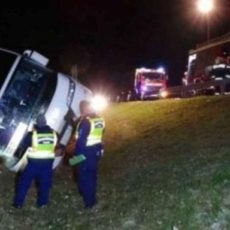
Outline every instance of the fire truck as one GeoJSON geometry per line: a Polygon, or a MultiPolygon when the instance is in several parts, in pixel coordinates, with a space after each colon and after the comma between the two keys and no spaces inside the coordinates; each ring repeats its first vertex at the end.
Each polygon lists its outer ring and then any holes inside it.
{"type": "Polygon", "coordinates": [[[48,125],[54,129],[58,133],[59,139],[58,145],[62,148],[66,146],[71,137],[74,121],[80,116],[79,105],[82,100],[90,100],[92,97],[92,92],[79,82],[67,75],[59,73],[47,68],[48,58],[34,51],[26,50],[22,55],[6,49],[0,49],[0,137],[0,156],[6,167],[13,171],[19,171],[26,163],[26,152],[22,149],[20,144],[28,131],[32,128],[38,114],[42,112],[46,116],[48,125]]]}
{"type": "Polygon", "coordinates": [[[146,98],[158,98],[165,95],[161,95],[161,92],[166,92],[165,90],[167,86],[167,83],[168,77],[164,69],[164,68],[153,69],[145,68],[137,68],[135,72],[135,78],[134,85],[135,91],[137,96],[142,100],[146,98]]]}
{"type": "Polygon", "coordinates": [[[230,79],[230,33],[223,36],[213,39],[205,43],[197,45],[195,49],[189,51],[188,64],[188,70],[184,79],[185,84],[189,85],[191,84],[198,83],[207,82],[211,80],[219,80],[230,79]]]}
{"type": "Polygon", "coordinates": [[[198,44],[196,48],[189,51],[188,60],[188,67],[182,79],[182,85],[170,87],[160,92],[168,97],[166,98],[175,97],[189,97],[201,95],[213,95],[216,93],[224,95],[228,91],[230,91],[230,32],[220,37],[213,39],[202,44],[198,44]]]}

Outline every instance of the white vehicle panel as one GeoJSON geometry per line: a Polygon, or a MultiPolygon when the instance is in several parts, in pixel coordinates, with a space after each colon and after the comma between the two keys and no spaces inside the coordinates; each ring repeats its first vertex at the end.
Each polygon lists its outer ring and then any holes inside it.
{"type": "Polygon", "coordinates": [[[78,117],[80,116],[80,110],[79,105],[81,101],[85,100],[89,100],[91,99],[93,95],[92,92],[80,83],[78,82],[76,82],[76,86],[74,95],[73,100],[71,104],[71,108],[74,112],[77,118],[78,117]]]}
{"type": "Polygon", "coordinates": [[[46,113],[46,117],[48,125],[50,125],[55,131],[59,132],[62,130],[64,123],[64,117],[66,114],[68,110],[67,104],[66,102],[68,94],[69,84],[69,79],[64,76],[65,75],[59,74],[57,76],[57,85],[55,93],[46,113]]]}

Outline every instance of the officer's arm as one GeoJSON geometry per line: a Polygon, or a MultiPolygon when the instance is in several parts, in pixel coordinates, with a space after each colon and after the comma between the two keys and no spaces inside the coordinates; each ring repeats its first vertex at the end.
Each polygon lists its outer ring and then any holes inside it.
{"type": "Polygon", "coordinates": [[[90,123],[87,119],[83,119],[85,120],[82,120],[80,125],[79,126],[78,137],[76,145],[75,152],[76,154],[80,154],[84,153],[83,151],[85,150],[87,139],[88,136],[90,131],[90,123]]]}

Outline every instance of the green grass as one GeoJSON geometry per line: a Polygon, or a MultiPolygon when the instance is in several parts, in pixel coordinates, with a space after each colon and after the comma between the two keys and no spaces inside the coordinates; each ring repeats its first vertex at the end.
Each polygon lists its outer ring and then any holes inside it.
{"type": "Polygon", "coordinates": [[[36,193],[33,187],[29,192],[25,207],[21,210],[14,210],[10,208],[13,196],[14,182],[14,175],[0,165],[0,229],[78,229],[91,229],[95,230],[112,229],[140,229],[147,230],[151,229],[162,230],[180,229],[189,230],[230,229],[230,108],[230,96],[219,96],[215,97],[203,97],[180,100],[149,101],[124,103],[113,105],[105,112],[106,124],[105,138],[106,152],[101,162],[99,176],[98,197],[99,203],[93,211],[85,211],[74,182],[71,169],[64,165],[58,168],[55,174],[50,206],[42,210],[34,208],[36,193]]]}

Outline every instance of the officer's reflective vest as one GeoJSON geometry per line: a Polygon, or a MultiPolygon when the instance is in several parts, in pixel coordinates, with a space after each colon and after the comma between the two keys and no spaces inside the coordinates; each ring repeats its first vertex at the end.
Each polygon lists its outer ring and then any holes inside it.
{"type": "Polygon", "coordinates": [[[52,159],[55,157],[55,153],[54,152],[57,141],[57,136],[55,132],[45,133],[39,133],[35,130],[34,129],[32,136],[32,147],[31,151],[28,152],[28,158],[41,159],[52,159]]]}
{"type": "MultiPolygon", "coordinates": [[[[103,133],[105,127],[105,123],[103,118],[98,116],[96,117],[86,117],[86,118],[90,123],[90,130],[89,134],[87,138],[86,146],[92,146],[97,144],[102,143],[102,139],[103,133]]],[[[76,137],[77,139],[78,137],[78,135],[80,123],[79,123],[77,128],[76,137]]]]}

